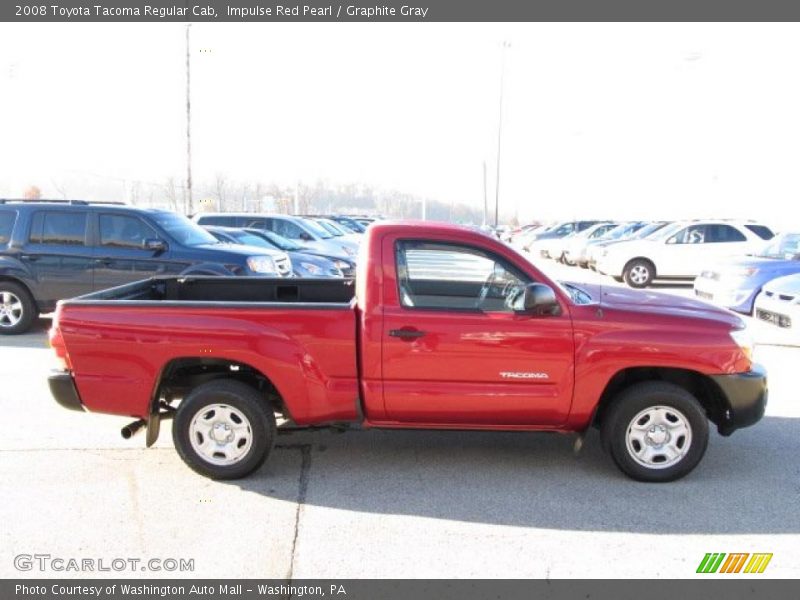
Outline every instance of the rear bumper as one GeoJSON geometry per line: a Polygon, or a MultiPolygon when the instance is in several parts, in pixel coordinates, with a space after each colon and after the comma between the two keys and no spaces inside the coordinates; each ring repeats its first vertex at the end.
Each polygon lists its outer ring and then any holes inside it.
{"type": "Polygon", "coordinates": [[[738,429],[752,425],[759,421],[764,415],[768,397],[767,378],[766,371],[761,365],[753,365],[752,371],[745,373],[713,376],[711,377],[719,387],[723,394],[725,404],[724,409],[717,424],[719,433],[726,436],[738,429]]]}
{"type": "Polygon", "coordinates": [[[84,411],[84,408],[70,372],[60,371],[54,371],[48,378],[49,387],[56,402],[64,408],[71,410],[84,411]]]}

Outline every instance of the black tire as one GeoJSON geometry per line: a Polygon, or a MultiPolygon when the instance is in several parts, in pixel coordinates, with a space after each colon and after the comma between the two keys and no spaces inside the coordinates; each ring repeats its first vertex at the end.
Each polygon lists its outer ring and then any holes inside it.
{"type": "Polygon", "coordinates": [[[623,279],[630,287],[639,289],[648,287],[654,280],[656,273],[655,267],[651,261],[644,259],[633,259],[625,267],[623,273],[623,279]]]}
{"type": "MultiPolygon", "coordinates": [[[[683,477],[692,471],[701,460],[707,448],[709,433],[708,421],[701,405],[693,395],[683,388],[667,382],[643,382],[631,386],[620,393],[606,412],[600,426],[603,446],[623,473],[635,480],[646,482],[669,482],[683,477]],[[637,445],[646,450],[638,441],[629,442],[628,432],[636,417],[655,407],[665,407],[663,413],[671,423],[670,417],[676,418],[675,427],[679,427],[681,422],[688,425],[688,433],[684,428],[683,443],[680,447],[680,435],[675,438],[675,446],[679,446],[679,454],[671,465],[669,459],[655,460],[667,456],[670,437],[660,446],[653,446],[653,461],[644,461],[644,456],[634,457],[638,454],[637,445]],[[651,462],[648,467],[642,462],[651,462]],[[659,466],[660,462],[668,466],[659,466]]],[[[646,427],[648,421],[643,421],[643,416],[637,420],[641,427],[646,427]]],[[[653,435],[665,435],[657,430],[653,435]]],[[[651,433],[644,433],[645,439],[651,433]]]]}
{"type": "MultiPolygon", "coordinates": [[[[261,395],[253,388],[241,382],[230,380],[215,380],[196,387],[181,402],[178,407],[172,429],[174,444],[182,460],[197,473],[216,480],[230,480],[244,477],[256,470],[264,463],[274,445],[276,434],[276,425],[274,413],[261,395]],[[214,464],[192,444],[192,424],[195,418],[203,419],[202,411],[208,407],[210,415],[206,420],[213,418],[214,405],[232,407],[238,415],[243,415],[247,421],[243,424],[250,427],[245,435],[250,437],[250,448],[232,464],[214,464]]],[[[196,443],[201,443],[203,434],[194,430],[196,443]]],[[[228,448],[236,451],[235,445],[228,448]]]]}
{"type": "Polygon", "coordinates": [[[1,280],[0,285],[0,335],[14,335],[26,332],[31,326],[38,313],[36,305],[27,289],[21,284],[11,281],[1,280]],[[22,308],[20,312],[18,306],[22,308]]]}

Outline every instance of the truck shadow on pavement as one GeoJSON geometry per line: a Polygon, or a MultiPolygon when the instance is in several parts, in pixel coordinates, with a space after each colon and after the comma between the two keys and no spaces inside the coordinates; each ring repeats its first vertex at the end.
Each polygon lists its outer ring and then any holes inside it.
{"type": "Polygon", "coordinates": [[[597,431],[590,432],[580,456],[575,457],[572,450],[573,437],[551,434],[397,431],[301,432],[280,436],[274,453],[299,452],[303,456],[296,497],[280,498],[269,488],[270,463],[249,478],[231,483],[245,490],[307,505],[370,513],[413,516],[479,523],[564,530],[678,534],[800,533],[796,510],[800,492],[800,444],[796,435],[799,419],[768,417],[757,425],[725,439],[713,432],[705,458],[693,473],[679,481],[666,484],[643,484],[625,478],[601,448],[597,431]]]}

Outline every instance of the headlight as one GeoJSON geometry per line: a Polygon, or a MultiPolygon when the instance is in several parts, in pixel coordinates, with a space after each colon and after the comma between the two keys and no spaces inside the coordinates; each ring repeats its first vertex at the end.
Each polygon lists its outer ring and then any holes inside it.
{"type": "Polygon", "coordinates": [[[301,262],[300,267],[309,273],[313,275],[319,275],[323,274],[323,269],[319,266],[315,264],[305,262],[301,262]]]}
{"type": "Polygon", "coordinates": [[[740,268],[734,269],[730,271],[725,272],[725,274],[734,277],[750,277],[758,272],[758,268],[752,267],[748,267],[746,268],[740,268]]]}
{"type": "Polygon", "coordinates": [[[339,269],[343,271],[349,270],[352,268],[352,264],[346,261],[337,259],[334,259],[333,262],[335,266],[339,269]]]}
{"type": "Polygon", "coordinates": [[[251,272],[267,274],[276,274],[277,270],[274,262],[272,258],[268,256],[252,256],[247,259],[247,264],[251,272]]]}
{"type": "Polygon", "coordinates": [[[754,344],[752,335],[746,326],[742,328],[733,330],[729,332],[732,339],[741,349],[748,359],[752,359],[753,348],[754,344]]]}
{"type": "Polygon", "coordinates": [[[346,246],[342,246],[343,251],[349,256],[355,256],[356,252],[351,248],[346,246]]]}

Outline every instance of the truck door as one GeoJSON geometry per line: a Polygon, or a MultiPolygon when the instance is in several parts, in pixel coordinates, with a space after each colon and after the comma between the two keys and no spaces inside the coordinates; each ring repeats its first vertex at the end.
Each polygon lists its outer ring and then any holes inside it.
{"type": "Polygon", "coordinates": [[[396,278],[384,277],[383,372],[384,404],[388,418],[392,421],[462,425],[558,425],[569,415],[573,388],[574,343],[570,317],[565,309],[559,315],[537,316],[516,314],[508,306],[509,299],[530,281],[520,269],[480,247],[436,241],[395,241],[386,238],[383,249],[384,257],[393,255],[396,262],[396,278]]]}

